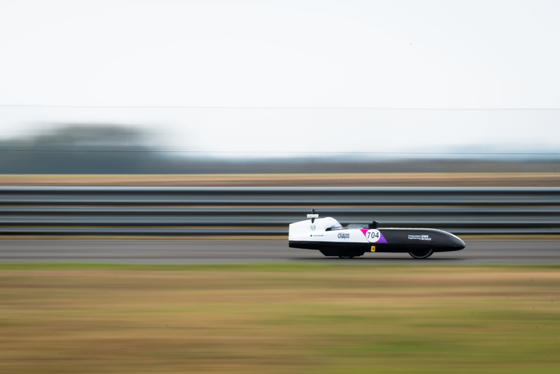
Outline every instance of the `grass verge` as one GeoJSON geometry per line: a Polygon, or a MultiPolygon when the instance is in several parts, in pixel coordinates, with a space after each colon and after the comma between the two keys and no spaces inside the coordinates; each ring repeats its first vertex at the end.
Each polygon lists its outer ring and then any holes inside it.
{"type": "Polygon", "coordinates": [[[91,264],[1,264],[0,269],[0,372],[45,372],[49,373],[138,372],[178,373],[191,372],[273,373],[294,372],[341,373],[466,372],[551,373],[560,371],[560,267],[524,266],[448,266],[426,267],[392,266],[349,266],[302,264],[246,264],[154,266],[91,264]]]}

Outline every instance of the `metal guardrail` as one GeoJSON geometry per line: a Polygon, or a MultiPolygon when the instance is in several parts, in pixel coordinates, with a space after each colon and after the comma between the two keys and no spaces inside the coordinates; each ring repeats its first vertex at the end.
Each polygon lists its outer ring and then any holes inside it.
{"type": "Polygon", "coordinates": [[[333,216],[344,225],[350,223],[367,223],[374,219],[380,221],[380,227],[427,227],[440,228],[459,234],[560,234],[560,188],[454,188],[450,187],[432,188],[398,187],[350,188],[210,187],[0,187],[0,234],[27,235],[84,235],[287,235],[287,224],[304,218],[312,206],[323,216],[333,216]]]}

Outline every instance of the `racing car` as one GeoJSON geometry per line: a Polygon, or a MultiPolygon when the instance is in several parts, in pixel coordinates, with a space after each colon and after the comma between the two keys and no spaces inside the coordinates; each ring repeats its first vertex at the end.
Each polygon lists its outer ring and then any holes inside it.
{"type": "Polygon", "coordinates": [[[444,230],[425,228],[378,228],[378,222],[374,221],[369,224],[350,224],[344,228],[336,219],[330,217],[320,218],[313,208],[311,215],[307,215],[307,220],[296,222],[289,225],[289,247],[307,249],[318,250],[325,256],[337,256],[344,259],[349,259],[361,256],[368,252],[409,253],[414,259],[425,259],[431,256],[434,252],[455,251],[465,249],[465,243],[458,237],[444,230]]]}

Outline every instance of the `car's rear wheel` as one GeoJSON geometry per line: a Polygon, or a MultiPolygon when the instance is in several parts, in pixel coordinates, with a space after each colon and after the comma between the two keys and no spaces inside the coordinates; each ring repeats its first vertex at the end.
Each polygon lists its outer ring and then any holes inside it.
{"type": "Polygon", "coordinates": [[[431,249],[427,249],[429,250],[421,250],[410,252],[409,253],[410,256],[416,259],[425,259],[429,257],[433,254],[433,250],[431,249]]]}
{"type": "Polygon", "coordinates": [[[350,255],[339,255],[338,257],[342,259],[351,259],[355,257],[356,256],[350,255]]]}

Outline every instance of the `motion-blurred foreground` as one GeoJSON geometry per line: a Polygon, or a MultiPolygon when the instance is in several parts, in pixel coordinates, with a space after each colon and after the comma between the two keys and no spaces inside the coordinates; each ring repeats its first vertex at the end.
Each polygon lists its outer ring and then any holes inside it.
{"type": "Polygon", "coordinates": [[[556,268],[512,267],[391,267],[276,265],[218,265],[174,267],[157,267],[53,265],[3,265],[0,274],[0,309],[3,322],[0,326],[0,371],[26,373],[158,372],[261,373],[309,372],[326,373],[413,372],[514,373],[557,372],[560,368],[560,299],[558,295],[560,276],[556,268]]]}

